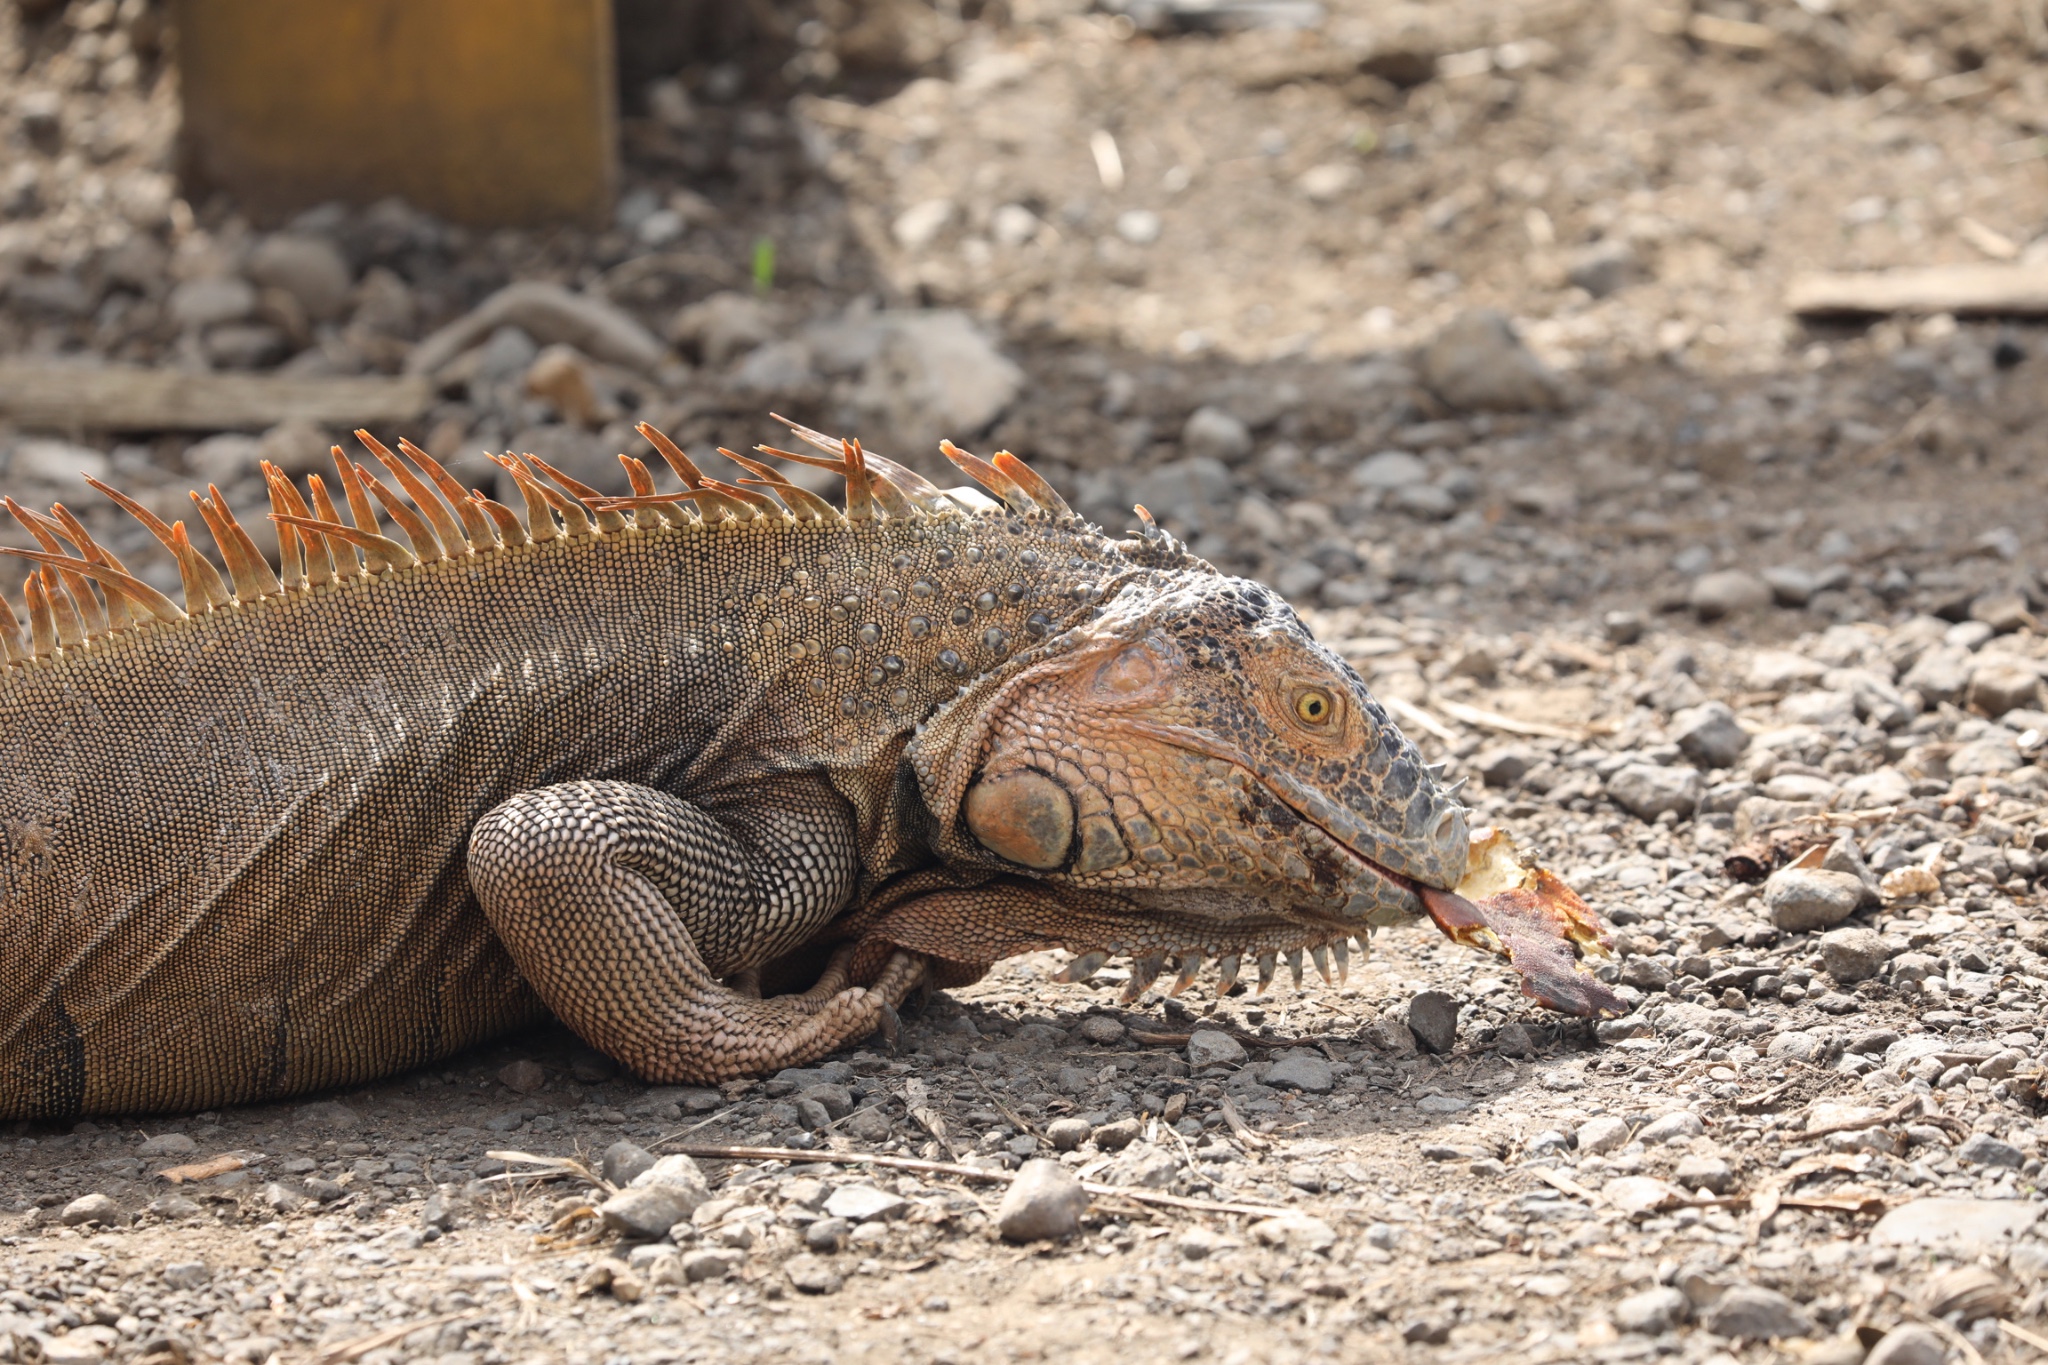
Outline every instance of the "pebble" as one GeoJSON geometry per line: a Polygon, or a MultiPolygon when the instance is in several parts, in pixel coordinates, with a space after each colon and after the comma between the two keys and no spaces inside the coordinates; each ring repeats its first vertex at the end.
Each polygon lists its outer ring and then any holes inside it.
{"type": "Polygon", "coordinates": [[[1816,575],[1796,566],[1782,565],[1765,569],[1760,576],[1769,589],[1773,600],[1779,606],[1794,608],[1806,606],[1818,589],[1819,581],[1816,575]]]}
{"type": "Polygon", "coordinates": [[[687,1221],[703,1201],[702,1190],[680,1185],[660,1184],[627,1188],[603,1201],[597,1210],[607,1228],[627,1237],[649,1240],[665,1236],[674,1224],[687,1221]]]}
{"type": "Polygon", "coordinates": [[[136,1149],[138,1155],[147,1158],[185,1156],[198,1151],[198,1143],[188,1134],[173,1132],[157,1134],[145,1139],[136,1149]]]}
{"type": "Polygon", "coordinates": [[[843,1218],[827,1217],[818,1219],[808,1224],[804,1231],[805,1244],[813,1251],[828,1252],[835,1251],[844,1246],[852,1230],[852,1224],[843,1218]]]}
{"type": "Polygon", "coordinates": [[[1264,1084],[1277,1088],[1291,1088],[1314,1094],[1327,1093],[1335,1084],[1335,1075],[1330,1062],[1320,1054],[1297,1048],[1285,1053],[1268,1067],[1261,1078],[1264,1084]]]}
{"type": "Polygon", "coordinates": [[[1751,743],[1750,735],[1740,724],[1731,708],[1722,702],[1710,701],[1675,712],[1666,733],[1690,761],[1705,769],[1724,769],[1733,767],[1751,743]]]}
{"type": "Polygon", "coordinates": [[[1576,1149],[1583,1155],[1599,1155],[1616,1149],[1629,1142],[1630,1126],[1626,1120],[1616,1116],[1602,1116],[1589,1120],[1580,1126],[1576,1133],[1576,1149]]]}
{"type": "Polygon", "coordinates": [[[1831,927],[1850,917],[1865,895],[1861,880],[1851,874],[1820,869],[1785,868],[1774,873],[1764,882],[1763,899],[1772,923],[1786,932],[1804,932],[1831,927]]]}
{"type": "Polygon", "coordinates": [[[1956,1158],[1969,1164],[2017,1169],[2025,1165],[2026,1155],[2020,1148],[1986,1133],[1978,1133],[1965,1140],[1953,1151],[1956,1158]]]}
{"type": "Polygon", "coordinates": [[[1836,982],[1845,986],[1876,977],[1890,956],[1890,950],[1883,938],[1873,930],[1860,927],[1846,927],[1828,931],[1820,938],[1820,950],[1823,967],[1836,982]]]}
{"type": "MultiPolygon", "coordinates": [[[[1448,994],[1434,990],[1417,993],[1409,1003],[1406,1020],[1407,1026],[1421,1047],[1432,1053],[1441,1054],[1449,1053],[1455,1044],[1459,1006],[1448,994]]],[[[1274,1084],[1269,1073],[1268,1084],[1274,1084]]]]}
{"type": "Polygon", "coordinates": [[[1037,1159],[1026,1161],[1006,1191],[997,1211],[997,1227],[1004,1240],[1021,1243],[1069,1238],[1079,1231],[1081,1217],[1088,1205],[1088,1197],[1078,1178],[1058,1161],[1037,1159]]]}
{"type": "Polygon", "coordinates": [[[1135,1118],[1125,1118],[1099,1125],[1093,1129],[1092,1137],[1097,1147],[1104,1151],[1118,1151],[1128,1146],[1138,1138],[1141,1128],[1139,1121],[1135,1118]]]}
{"type": "Polygon", "coordinates": [[[1730,1286],[1702,1315],[1703,1325],[1710,1331],[1725,1338],[1760,1341],[1812,1335],[1813,1322],[1799,1305],[1781,1293],[1761,1286],[1743,1283],[1730,1286]]]}
{"type": "Polygon", "coordinates": [[[1665,813],[1688,816],[1693,813],[1705,791],[1705,782],[1697,769],[1677,766],[1669,767],[1646,763],[1630,763],[1619,768],[1607,781],[1607,793],[1621,806],[1639,819],[1650,821],[1665,813]]]}
{"type": "Polygon", "coordinates": [[[1362,489],[1392,492],[1425,483],[1430,475],[1428,464],[1412,452],[1389,448],[1370,455],[1353,468],[1348,480],[1355,486],[1362,489]]]}
{"type": "Polygon", "coordinates": [[[1704,1123],[1697,1115],[1688,1111],[1676,1111],[1664,1115],[1647,1124],[1636,1134],[1636,1138],[1647,1146],[1687,1141],[1706,1132],[1704,1123]]]}
{"type": "Polygon", "coordinates": [[[828,1215],[855,1223],[892,1219],[900,1216],[908,1209],[908,1202],[902,1197],[867,1184],[850,1184],[835,1190],[825,1203],[824,1210],[828,1215]]]}
{"type": "Polygon", "coordinates": [[[1613,1319],[1615,1326],[1622,1331],[1653,1336],[1669,1330],[1685,1321],[1690,1311],[1690,1304],[1682,1292],[1672,1287],[1659,1286],[1624,1297],[1614,1308],[1613,1319]]]}
{"type": "Polygon", "coordinates": [[[307,234],[281,233],[265,238],[251,253],[247,268],[249,278],[261,286],[280,289],[294,297],[312,322],[328,322],[339,318],[346,311],[353,283],[352,273],[342,252],[328,239],[307,234]]]}
{"type": "Polygon", "coordinates": [[[211,1282],[213,1275],[211,1267],[203,1260],[173,1262],[165,1265],[159,1275],[164,1284],[173,1290],[186,1291],[196,1290],[211,1282]]]}
{"type": "Polygon", "coordinates": [[[1990,1249],[2002,1246],[2034,1225],[2048,1206],[2035,1201],[1955,1198],[1919,1198],[1887,1211],[1870,1230],[1871,1243],[1922,1247],[1952,1244],[1965,1249],[1990,1249]]]}
{"type": "Polygon", "coordinates": [[[1254,1240],[1262,1245],[1316,1253],[1327,1252],[1336,1244],[1335,1230],[1322,1219],[1303,1213],[1289,1213],[1254,1222],[1249,1230],[1254,1240]]]}
{"type": "Polygon", "coordinates": [[[1128,1032],[1122,1022],[1105,1015],[1093,1015],[1083,1020],[1075,1030],[1077,1036],[1089,1043],[1105,1046],[1121,1042],[1128,1032]]]}
{"type": "Polygon", "coordinates": [[[737,1250],[726,1248],[705,1248],[684,1252],[679,1259],[686,1283],[699,1283],[724,1279],[736,1272],[744,1261],[744,1255],[737,1250]]]}
{"type": "Polygon", "coordinates": [[[1189,456],[1211,458],[1228,464],[1242,460],[1252,452],[1252,432],[1243,421],[1220,408],[1204,406],[1195,409],[1187,419],[1182,431],[1182,446],[1189,456]]]}
{"type": "Polygon", "coordinates": [[[1546,366],[1523,346],[1506,315],[1494,309],[1469,309],[1455,316],[1423,349],[1418,359],[1422,381],[1446,404],[1456,410],[1549,411],[1563,407],[1562,385],[1546,366]]]}
{"type": "Polygon", "coordinates": [[[653,1168],[657,1162],[655,1156],[631,1141],[622,1140],[610,1145],[603,1153],[601,1171],[604,1179],[615,1186],[631,1185],[637,1177],[653,1168]]]}
{"type": "Polygon", "coordinates": [[[1760,578],[1743,570],[1724,570],[1703,574],[1695,580],[1688,594],[1688,603],[1700,620],[1710,622],[1749,613],[1770,605],[1772,598],[1771,588],[1760,578]]]}
{"type": "Polygon", "coordinates": [[[547,1075],[545,1069],[531,1059],[520,1059],[506,1065],[497,1073],[500,1083],[517,1094],[535,1094],[547,1085],[547,1075]]]}
{"type": "Polygon", "coordinates": [[[248,318],[255,313],[259,301],[257,288],[247,280],[231,276],[185,280],[172,290],[167,303],[168,314],[181,329],[195,331],[248,318]]]}
{"type": "Polygon", "coordinates": [[[1247,1055],[1243,1045],[1228,1033],[1212,1029],[1196,1029],[1191,1034],[1185,1051],[1191,1070],[1220,1065],[1236,1065],[1243,1062],[1247,1055]]]}
{"type": "Polygon", "coordinates": [[[784,1264],[784,1272],[793,1287],[805,1294],[824,1295],[838,1292],[844,1284],[843,1277],[826,1261],[816,1255],[806,1253],[792,1257],[784,1264]]]}
{"type": "Polygon", "coordinates": [[[2017,665],[1994,663],[1979,666],[1971,672],[1967,696],[1969,706],[1995,719],[2017,709],[2037,707],[2041,696],[2041,678],[2034,669],[2017,665]]]}
{"type": "Polygon", "coordinates": [[[1680,1159],[1674,1171],[1675,1180],[1688,1189],[1704,1188],[1717,1195],[1727,1193],[1734,1185],[1735,1173],[1730,1164],[1721,1157],[1704,1153],[1689,1153],[1680,1159]]]}
{"type": "Polygon", "coordinates": [[[1089,1138],[1092,1129],[1085,1119],[1070,1116],[1054,1120],[1046,1126],[1046,1136],[1056,1151],[1074,1151],[1089,1138]]]}
{"type": "Polygon", "coordinates": [[[1948,1346],[1943,1337],[1930,1328],[1916,1324],[1904,1324],[1889,1330],[1863,1358],[1863,1365],[1943,1365],[1948,1358],[1948,1346]]]}
{"type": "Polygon", "coordinates": [[[74,1199],[63,1206],[59,1221],[66,1226],[78,1226],[96,1223],[105,1226],[125,1226],[130,1220],[130,1216],[124,1208],[110,1196],[102,1192],[94,1192],[74,1199]]]}

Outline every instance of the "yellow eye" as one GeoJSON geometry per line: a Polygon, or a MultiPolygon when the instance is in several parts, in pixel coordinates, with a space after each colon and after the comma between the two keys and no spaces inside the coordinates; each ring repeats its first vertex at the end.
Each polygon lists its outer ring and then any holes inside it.
{"type": "Polygon", "coordinates": [[[1297,695],[1294,705],[1296,715],[1303,722],[1312,726],[1320,726],[1328,723],[1335,712],[1334,700],[1329,694],[1319,689],[1310,688],[1303,691],[1297,695]]]}

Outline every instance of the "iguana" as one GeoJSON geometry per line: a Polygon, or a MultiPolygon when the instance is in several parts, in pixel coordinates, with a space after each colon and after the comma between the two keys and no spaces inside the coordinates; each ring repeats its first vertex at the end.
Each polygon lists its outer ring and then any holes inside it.
{"type": "Polygon", "coordinates": [[[913,989],[971,981],[1004,955],[1046,945],[1074,951],[1073,976],[1130,953],[1134,996],[1172,964],[1183,987],[1210,961],[1226,986],[1251,961],[1263,986],[1283,955],[1343,970],[1347,938],[1414,913],[1466,868],[1466,814],[1351,672],[1267,588],[1219,573],[1155,527],[1114,540],[1072,514],[1051,486],[1013,456],[944,452],[993,496],[940,489],[901,465],[790,423],[815,452],[759,451],[836,472],[846,484],[843,511],[753,457],[726,453],[749,477],[715,480],[652,427],[640,428],[684,486],[663,494],[643,462],[620,455],[634,493],[606,497],[533,457],[497,456],[520,508],[465,489],[426,451],[357,433],[374,464],[334,450],[339,500],[317,475],[302,488],[265,464],[280,563],[270,565],[215,488],[191,495],[226,574],[176,525],[96,480],[176,557],[183,606],[129,572],[70,511],[5,505],[42,547],[0,549],[30,564],[21,619],[0,605],[0,1118],[192,1110],[360,1082],[433,1061],[552,1012],[589,1043],[654,1082],[712,1081],[799,1064],[874,1032],[913,989]]]}

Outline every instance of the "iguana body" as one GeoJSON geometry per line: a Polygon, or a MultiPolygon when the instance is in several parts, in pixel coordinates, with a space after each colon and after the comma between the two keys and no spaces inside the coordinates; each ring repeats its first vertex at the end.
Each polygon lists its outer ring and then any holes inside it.
{"type": "Polygon", "coordinates": [[[437,465],[378,454],[413,494],[408,505],[343,461],[354,526],[272,478],[286,555],[280,584],[215,500],[203,508],[231,570],[232,596],[176,528],[156,527],[181,557],[190,612],[151,596],[76,526],[23,514],[49,546],[29,585],[30,630],[13,629],[0,697],[0,1117],[196,1109],[358,1082],[448,1055],[550,1010],[650,1079],[716,1079],[808,1060],[865,1034],[917,983],[967,980],[1005,953],[1042,943],[1137,954],[1146,981],[1169,952],[1183,965],[1318,947],[1416,909],[1408,882],[1447,887],[1463,869],[1463,817],[1356,682],[1261,589],[1222,577],[1163,537],[1112,541],[1073,517],[1020,465],[961,460],[1014,505],[973,511],[847,444],[848,513],[784,488],[790,506],[704,478],[668,447],[689,492],[608,502],[541,489],[520,465],[524,518],[475,495],[460,502],[437,465]],[[1353,730],[1316,751],[1329,712],[1290,731],[1245,701],[1270,682],[1281,708],[1333,708],[1353,730]],[[837,948],[807,995],[753,998],[761,969],[822,960],[837,948]],[[420,563],[380,533],[365,488],[405,525],[420,563]]]}

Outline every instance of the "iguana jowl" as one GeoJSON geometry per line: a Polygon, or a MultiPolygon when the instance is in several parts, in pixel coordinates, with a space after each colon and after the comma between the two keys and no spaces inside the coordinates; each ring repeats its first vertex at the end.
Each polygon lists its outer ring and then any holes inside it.
{"type": "Polygon", "coordinates": [[[442,1057],[549,1011],[650,1080],[712,1080],[800,1063],[868,1034],[917,985],[970,981],[1004,955],[1042,945],[1073,949],[1084,974],[1113,952],[1134,955],[1133,994],[1173,962],[1186,983],[1207,960],[1228,980],[1248,958],[1267,981],[1279,955],[1343,956],[1347,938],[1418,910],[1417,888],[1453,885],[1466,864],[1465,816],[1353,675],[1266,588],[1221,575],[1157,531],[1117,541],[1083,523],[1015,457],[949,456],[1003,501],[941,491],[901,466],[797,427],[820,455],[771,452],[838,470],[848,486],[843,512],[748,458],[740,484],[710,480],[664,436],[642,427],[685,487],[659,494],[645,466],[622,455],[636,495],[609,499],[532,459],[499,458],[525,501],[518,512],[462,487],[422,451],[363,440],[376,467],[334,452],[345,515],[317,477],[303,491],[266,465],[283,562],[268,565],[215,491],[193,497],[228,569],[225,579],[185,534],[109,488],[178,557],[183,608],[129,574],[68,511],[9,508],[40,540],[25,589],[29,627],[0,609],[0,1117],[196,1109],[358,1082],[442,1057]]]}

